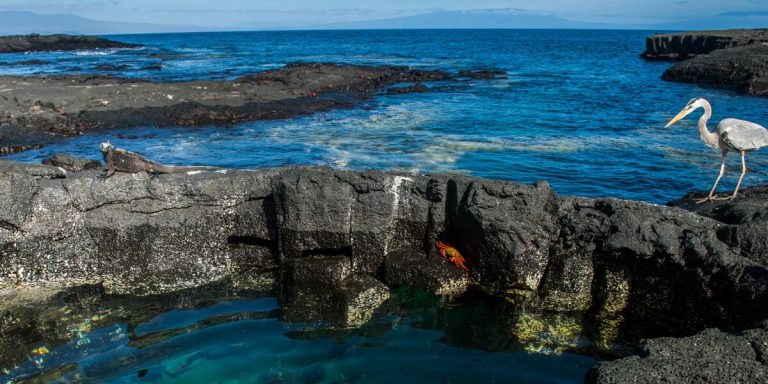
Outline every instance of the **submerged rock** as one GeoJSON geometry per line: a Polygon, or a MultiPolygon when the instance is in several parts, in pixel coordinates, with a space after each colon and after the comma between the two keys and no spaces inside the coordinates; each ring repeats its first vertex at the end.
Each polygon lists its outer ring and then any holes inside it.
{"type": "Polygon", "coordinates": [[[317,255],[306,257],[289,259],[284,263],[281,289],[279,295],[284,320],[294,322],[309,322],[319,320],[327,320],[334,327],[359,327],[372,318],[374,312],[389,296],[389,291],[383,283],[368,275],[353,272],[349,256],[333,256],[317,255]]]}

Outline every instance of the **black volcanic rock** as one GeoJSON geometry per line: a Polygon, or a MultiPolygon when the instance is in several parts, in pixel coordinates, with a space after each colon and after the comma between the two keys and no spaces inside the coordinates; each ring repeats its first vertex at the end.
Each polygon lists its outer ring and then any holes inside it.
{"type": "Polygon", "coordinates": [[[662,78],[666,80],[690,83],[704,84],[731,89],[749,95],[768,96],[768,43],[758,43],[729,49],[717,50],[707,55],[698,56],[692,59],[678,63],[664,72],[662,78]]]}
{"type": "Polygon", "coordinates": [[[117,65],[101,64],[103,65],[98,65],[92,68],[95,70],[100,71],[118,71],[127,69],[129,67],[126,65],[117,65]]]}
{"type": "Polygon", "coordinates": [[[94,36],[56,35],[42,35],[32,34],[30,35],[4,36],[0,37],[0,53],[9,53],[39,51],[64,51],[69,50],[92,49],[119,48],[131,48],[138,47],[138,45],[125,43],[94,36]]]}
{"type": "Polygon", "coordinates": [[[719,201],[697,204],[691,200],[695,197],[705,196],[706,192],[690,193],[680,199],[667,203],[671,206],[676,206],[716,220],[723,224],[718,231],[718,237],[734,250],[738,251],[742,256],[768,266],[768,237],[765,232],[768,227],[768,186],[759,186],[742,190],[739,197],[732,201],[719,201]]]}
{"type": "Polygon", "coordinates": [[[646,38],[646,51],[640,56],[652,60],[671,60],[682,61],[700,55],[704,55],[716,50],[749,45],[762,42],[768,42],[768,29],[741,29],[737,30],[699,31],[652,35],[646,38]]]}
{"type": "Polygon", "coordinates": [[[16,66],[35,65],[41,65],[52,64],[51,62],[39,60],[25,60],[27,61],[11,62],[0,62],[0,66],[16,66]]]}
{"type": "Polygon", "coordinates": [[[422,83],[418,83],[410,86],[396,87],[387,88],[387,94],[397,94],[418,93],[423,93],[428,92],[428,88],[422,83]]]}
{"type": "Polygon", "coordinates": [[[87,170],[99,170],[103,167],[100,161],[96,160],[81,158],[62,153],[57,153],[43,160],[42,163],[48,165],[59,167],[71,172],[79,172],[87,170]]]}
{"type": "MultiPolygon", "coordinates": [[[[412,284],[439,294],[456,295],[471,285],[522,306],[550,311],[581,312],[586,322],[594,325],[594,337],[603,343],[657,336],[686,335],[708,327],[747,328],[768,317],[768,271],[763,260],[728,244],[726,224],[685,210],[622,200],[560,197],[545,183],[530,185],[449,175],[426,176],[375,172],[360,173],[312,167],[165,175],[117,174],[104,181],[97,180],[98,170],[66,174],[54,167],[0,161],[0,286],[37,284],[70,285],[78,282],[105,281],[110,292],[148,294],[196,286],[248,272],[289,267],[281,289],[286,302],[297,302],[292,287],[304,292],[321,283],[304,281],[313,259],[321,270],[342,271],[324,262],[348,265],[349,273],[337,279],[323,279],[324,289],[332,295],[319,297],[314,302],[341,300],[352,314],[358,297],[385,297],[369,278],[391,285],[412,284]],[[462,251],[470,273],[464,272],[437,255],[433,243],[438,239],[462,251]]],[[[740,231],[735,237],[747,244],[740,231]]]]}
{"type": "MultiPolygon", "coordinates": [[[[160,127],[176,125],[193,126],[208,124],[226,125],[244,121],[293,117],[336,108],[351,107],[372,96],[377,92],[398,83],[420,81],[434,81],[450,79],[449,75],[440,71],[412,70],[402,67],[380,67],[345,65],[330,63],[294,63],[284,68],[242,77],[232,81],[199,81],[164,83],[156,83],[138,79],[123,79],[105,75],[63,75],[26,77],[0,76],[0,86],[8,89],[0,100],[0,110],[5,111],[0,118],[0,143],[19,148],[52,140],[57,137],[75,135],[99,129],[113,129],[148,125],[160,127]],[[90,85],[88,92],[81,92],[81,85],[90,85]]],[[[121,70],[121,66],[104,66],[102,70],[121,70]]]]}
{"type": "Polygon", "coordinates": [[[502,70],[492,69],[487,69],[485,70],[460,70],[459,77],[465,77],[470,79],[481,80],[500,79],[508,77],[506,71],[502,70]]]}
{"type": "Polygon", "coordinates": [[[643,343],[639,355],[610,362],[601,362],[589,373],[586,382],[591,384],[674,383],[762,384],[768,382],[768,356],[765,352],[768,348],[768,329],[755,329],[733,334],[721,332],[715,329],[709,329],[692,336],[680,338],[663,338],[648,340],[643,343]]]}

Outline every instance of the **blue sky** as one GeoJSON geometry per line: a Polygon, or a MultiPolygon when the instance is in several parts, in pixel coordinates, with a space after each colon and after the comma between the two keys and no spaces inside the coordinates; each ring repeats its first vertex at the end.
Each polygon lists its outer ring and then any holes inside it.
{"type": "Polygon", "coordinates": [[[581,21],[617,24],[630,26],[634,24],[655,24],[709,20],[725,13],[762,22],[768,27],[768,0],[645,0],[641,1],[589,0],[570,1],[562,0],[539,1],[533,0],[380,0],[325,0],[321,1],[299,0],[220,0],[216,1],[184,0],[0,0],[0,10],[30,11],[37,13],[61,13],[72,14],[98,20],[171,24],[181,24],[219,27],[245,25],[270,27],[279,26],[301,26],[397,17],[444,11],[454,11],[478,9],[518,9],[523,11],[581,21]]]}

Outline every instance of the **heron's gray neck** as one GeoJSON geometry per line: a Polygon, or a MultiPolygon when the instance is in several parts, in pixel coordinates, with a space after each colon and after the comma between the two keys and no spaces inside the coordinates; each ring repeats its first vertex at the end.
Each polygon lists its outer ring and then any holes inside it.
{"type": "Polygon", "coordinates": [[[707,145],[713,148],[719,148],[719,135],[717,132],[713,132],[709,131],[707,127],[707,123],[712,114],[711,105],[707,101],[703,101],[704,114],[700,118],[698,122],[698,128],[700,135],[701,140],[707,145]]]}

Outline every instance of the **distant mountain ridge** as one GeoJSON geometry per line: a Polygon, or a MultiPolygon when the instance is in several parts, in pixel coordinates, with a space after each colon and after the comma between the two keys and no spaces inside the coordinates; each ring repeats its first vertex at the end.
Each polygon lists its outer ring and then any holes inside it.
{"type": "Polygon", "coordinates": [[[145,33],[181,32],[192,31],[207,31],[213,28],[197,26],[151,24],[146,23],[113,22],[93,20],[69,14],[38,14],[30,12],[16,11],[0,11],[0,35],[19,35],[36,33],[41,34],[82,34],[95,35],[118,34],[145,33]]]}
{"type": "Polygon", "coordinates": [[[555,29],[618,28],[621,26],[603,23],[591,23],[575,21],[555,16],[550,16],[517,9],[480,9],[465,11],[446,11],[401,17],[365,21],[337,23],[317,25],[315,27],[322,29],[446,29],[450,28],[463,29],[555,29]]]}
{"type": "Polygon", "coordinates": [[[288,20],[273,20],[268,23],[246,22],[221,27],[100,21],[69,14],[39,14],[21,11],[0,11],[0,35],[11,35],[37,33],[42,34],[76,34],[99,35],[145,33],[192,32],[268,30],[327,30],[338,29],[343,30],[366,29],[615,29],[676,30],[749,28],[768,27],[768,12],[730,12],[707,18],[655,24],[620,24],[578,21],[516,8],[505,9],[483,9],[456,11],[443,11],[400,17],[348,22],[308,23],[304,24],[288,20]]]}

